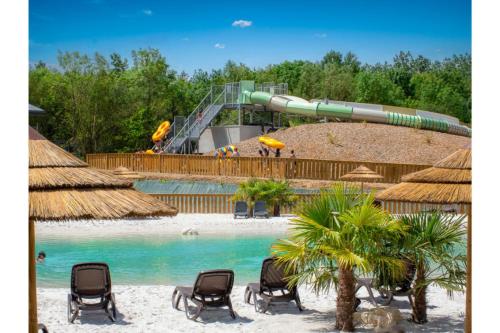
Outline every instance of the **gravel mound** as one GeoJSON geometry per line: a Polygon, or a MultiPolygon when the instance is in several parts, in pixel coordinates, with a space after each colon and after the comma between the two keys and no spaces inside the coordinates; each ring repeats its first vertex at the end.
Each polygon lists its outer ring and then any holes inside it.
{"type": "MultiPolygon", "coordinates": [[[[390,125],[363,123],[325,123],[321,124],[307,124],[280,130],[268,135],[286,144],[281,153],[281,157],[290,157],[290,151],[293,149],[297,158],[377,162],[420,164],[432,164],[469,144],[471,140],[470,138],[444,133],[390,125]]],[[[259,156],[258,151],[260,147],[257,137],[240,142],[237,146],[242,156],[259,156]]]]}

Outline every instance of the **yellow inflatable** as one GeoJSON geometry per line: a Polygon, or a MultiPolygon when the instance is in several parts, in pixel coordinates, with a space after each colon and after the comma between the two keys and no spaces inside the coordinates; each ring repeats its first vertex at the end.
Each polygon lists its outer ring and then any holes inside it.
{"type": "Polygon", "coordinates": [[[259,142],[269,147],[276,149],[283,149],[285,146],[285,144],[273,138],[265,136],[262,136],[258,138],[259,142]]]}
{"type": "Polygon", "coordinates": [[[154,154],[154,151],[150,149],[145,152],[147,154],[154,154]]]}
{"type": "Polygon", "coordinates": [[[170,129],[170,122],[168,121],[164,121],[166,122],[161,123],[157,130],[152,136],[152,138],[153,142],[157,142],[163,139],[170,129]]]}

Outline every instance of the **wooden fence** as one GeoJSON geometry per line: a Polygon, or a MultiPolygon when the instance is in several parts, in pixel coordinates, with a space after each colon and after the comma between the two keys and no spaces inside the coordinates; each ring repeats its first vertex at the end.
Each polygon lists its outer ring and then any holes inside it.
{"type": "Polygon", "coordinates": [[[381,207],[392,214],[408,214],[415,213],[423,211],[440,210],[452,212],[459,214],[468,214],[470,208],[470,204],[460,204],[446,205],[432,204],[416,203],[393,201],[386,201],[381,203],[381,207]]]}
{"type": "MultiPolygon", "coordinates": [[[[234,201],[232,200],[233,194],[151,194],[155,197],[168,204],[177,208],[179,213],[218,214],[230,214],[234,213],[234,201]]],[[[315,194],[299,194],[297,204],[311,200],[315,194]]],[[[293,211],[293,207],[281,207],[280,212],[283,214],[289,214],[293,211]]],[[[269,211],[272,211],[272,207],[268,207],[269,211]]]]}
{"type": "MultiPolygon", "coordinates": [[[[233,194],[151,194],[155,197],[178,209],[179,213],[216,214],[232,214],[234,210],[233,194]]],[[[381,202],[383,208],[392,214],[405,214],[414,213],[425,210],[440,209],[450,209],[459,214],[467,214],[470,205],[446,205],[446,206],[426,204],[402,202],[381,202]]],[[[316,194],[299,194],[296,205],[306,201],[311,201],[316,194]]],[[[281,207],[281,214],[289,214],[293,212],[295,207],[281,207]]],[[[273,207],[268,207],[271,213],[273,207]]]]}
{"type": "Polygon", "coordinates": [[[344,161],[284,158],[238,157],[222,160],[216,159],[210,156],[190,155],[176,155],[172,154],[164,155],[132,154],[90,154],[86,155],[87,162],[91,167],[111,170],[121,166],[137,172],[148,172],[219,176],[256,177],[282,179],[338,180],[343,175],[353,170],[362,164],[384,177],[380,182],[389,183],[399,183],[402,176],[417,171],[430,167],[430,165],[379,163],[356,161],[344,161]]]}

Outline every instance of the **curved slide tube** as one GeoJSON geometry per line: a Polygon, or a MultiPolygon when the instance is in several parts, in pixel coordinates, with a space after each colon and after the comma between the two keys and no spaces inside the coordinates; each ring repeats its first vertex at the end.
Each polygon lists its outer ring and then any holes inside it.
{"type": "Polygon", "coordinates": [[[256,91],[244,91],[243,94],[246,102],[264,105],[268,108],[274,111],[301,115],[303,116],[336,118],[387,124],[410,127],[448,133],[457,135],[471,137],[471,129],[462,125],[450,123],[445,120],[406,114],[382,111],[377,111],[346,106],[335,104],[329,104],[318,102],[309,102],[292,96],[274,95],[266,92],[256,91]]]}

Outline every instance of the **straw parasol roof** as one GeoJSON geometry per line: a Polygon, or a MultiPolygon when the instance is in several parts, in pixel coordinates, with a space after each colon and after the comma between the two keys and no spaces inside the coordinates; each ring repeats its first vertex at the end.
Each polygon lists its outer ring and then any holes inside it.
{"type": "Polygon", "coordinates": [[[117,176],[122,178],[134,180],[135,179],[141,179],[145,178],[144,176],[140,175],[136,172],[135,171],[131,171],[125,167],[121,166],[113,170],[113,174],[117,176]]]}
{"type": "Polygon", "coordinates": [[[442,160],[438,162],[432,167],[407,175],[402,178],[402,182],[378,193],[376,199],[386,201],[396,201],[415,202],[437,204],[470,204],[472,200],[471,190],[472,182],[472,155],[470,149],[461,149],[442,160]]]}
{"type": "Polygon", "coordinates": [[[177,214],[176,209],[148,195],[133,189],[133,183],[129,180],[89,168],[87,164],[46,139],[30,127],[29,154],[29,200],[30,218],[37,220],[90,219],[115,219],[136,216],[172,216],[177,214]]]}
{"type": "Polygon", "coordinates": [[[350,181],[357,181],[362,182],[378,180],[383,179],[383,176],[380,175],[368,168],[363,165],[361,165],[352,171],[340,177],[341,180],[350,181]]]}
{"type": "Polygon", "coordinates": [[[29,127],[29,273],[29,333],[37,332],[36,272],[35,265],[35,233],[33,221],[54,220],[99,219],[117,219],[127,217],[167,216],[177,215],[177,209],[166,204],[144,193],[132,189],[133,182],[93,169],[89,168],[87,164],[46,139],[31,127],[29,127]]]}

